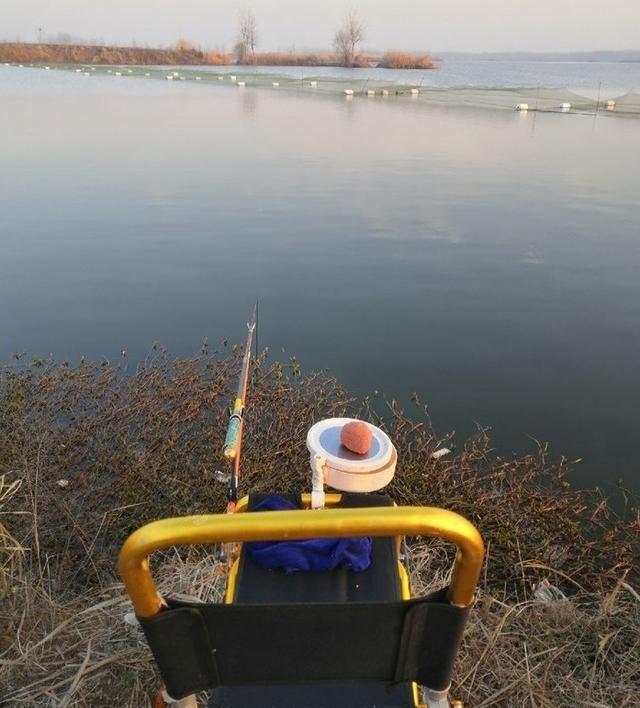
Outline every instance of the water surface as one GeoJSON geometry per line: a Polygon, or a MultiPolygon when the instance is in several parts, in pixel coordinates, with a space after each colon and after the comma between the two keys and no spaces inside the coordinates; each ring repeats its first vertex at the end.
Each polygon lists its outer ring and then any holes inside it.
{"type": "Polygon", "coordinates": [[[260,344],[295,354],[307,369],[328,368],[353,392],[364,395],[376,389],[407,403],[415,390],[427,401],[437,430],[457,429],[460,440],[478,424],[493,427],[496,444],[502,452],[532,450],[535,440],[552,440],[552,452],[586,459],[575,475],[580,484],[608,484],[621,477],[638,486],[637,442],[640,345],[640,122],[601,116],[530,114],[252,91],[220,87],[0,67],[0,359],[22,350],[76,360],[83,356],[117,358],[124,347],[132,361],[143,357],[155,339],[177,354],[193,354],[204,339],[243,338],[242,325],[255,298],[261,299],[260,344]]]}

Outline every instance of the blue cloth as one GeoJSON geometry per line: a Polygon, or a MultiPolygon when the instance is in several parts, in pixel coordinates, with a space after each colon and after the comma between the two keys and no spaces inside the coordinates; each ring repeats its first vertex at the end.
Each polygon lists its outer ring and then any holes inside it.
{"type": "MultiPolygon", "coordinates": [[[[372,542],[370,537],[352,537],[348,538],[329,538],[289,541],[249,542],[245,544],[245,548],[254,562],[261,567],[269,569],[279,569],[289,573],[300,571],[316,572],[342,568],[358,572],[366,570],[371,562],[371,552],[372,542]]],[[[279,496],[274,495],[266,498],[257,505],[253,511],[291,510],[298,509],[293,503],[279,496]]],[[[308,513],[323,513],[320,511],[308,513]]]]}

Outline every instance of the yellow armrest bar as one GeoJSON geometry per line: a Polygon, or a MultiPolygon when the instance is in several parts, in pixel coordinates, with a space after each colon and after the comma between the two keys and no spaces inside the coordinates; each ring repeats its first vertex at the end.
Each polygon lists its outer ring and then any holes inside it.
{"type": "Polygon", "coordinates": [[[122,547],[119,558],[119,570],[138,617],[151,617],[161,610],[161,601],[150,571],[148,558],[151,553],[171,546],[329,537],[364,536],[427,536],[443,538],[456,544],[457,552],[450,585],[448,600],[454,604],[465,607],[471,604],[483,562],[484,544],[478,531],[469,521],[454,512],[432,507],[370,507],[363,508],[329,509],[314,511],[299,510],[256,513],[206,515],[171,518],[150,523],[133,533],[122,547]]]}

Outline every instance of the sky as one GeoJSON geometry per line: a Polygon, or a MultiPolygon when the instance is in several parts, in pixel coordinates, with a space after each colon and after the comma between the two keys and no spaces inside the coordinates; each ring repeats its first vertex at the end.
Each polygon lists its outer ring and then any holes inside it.
{"type": "Polygon", "coordinates": [[[105,43],[167,45],[182,37],[208,48],[231,48],[237,33],[238,14],[244,8],[250,8],[257,18],[260,50],[313,49],[329,48],[335,31],[347,9],[357,10],[367,23],[363,48],[439,51],[572,51],[640,49],[640,0],[405,0],[320,0],[316,2],[299,0],[107,0],[1,0],[0,38],[7,40],[37,41],[39,27],[48,35],[64,32],[87,39],[102,39],[105,43]]]}

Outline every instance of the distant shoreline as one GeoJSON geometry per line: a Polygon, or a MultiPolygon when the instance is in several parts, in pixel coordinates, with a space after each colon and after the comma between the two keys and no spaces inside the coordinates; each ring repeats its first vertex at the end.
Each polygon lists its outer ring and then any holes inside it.
{"type": "MultiPolygon", "coordinates": [[[[244,63],[235,62],[232,53],[198,49],[185,42],[179,42],[172,48],[152,48],[59,44],[0,42],[0,62],[93,65],[124,65],[193,66],[197,65],[216,66],[285,66],[336,67],[341,66],[335,54],[328,52],[309,53],[289,52],[265,52],[252,54],[244,63]]],[[[363,68],[374,67],[396,69],[436,69],[437,65],[428,54],[420,53],[391,51],[379,56],[364,53],[356,56],[350,68],[363,68]]]]}
{"type": "Polygon", "coordinates": [[[538,62],[558,63],[563,62],[571,63],[573,62],[586,63],[640,63],[640,50],[595,50],[593,51],[565,52],[480,52],[476,53],[468,52],[448,52],[434,53],[444,59],[491,61],[538,62]]]}

